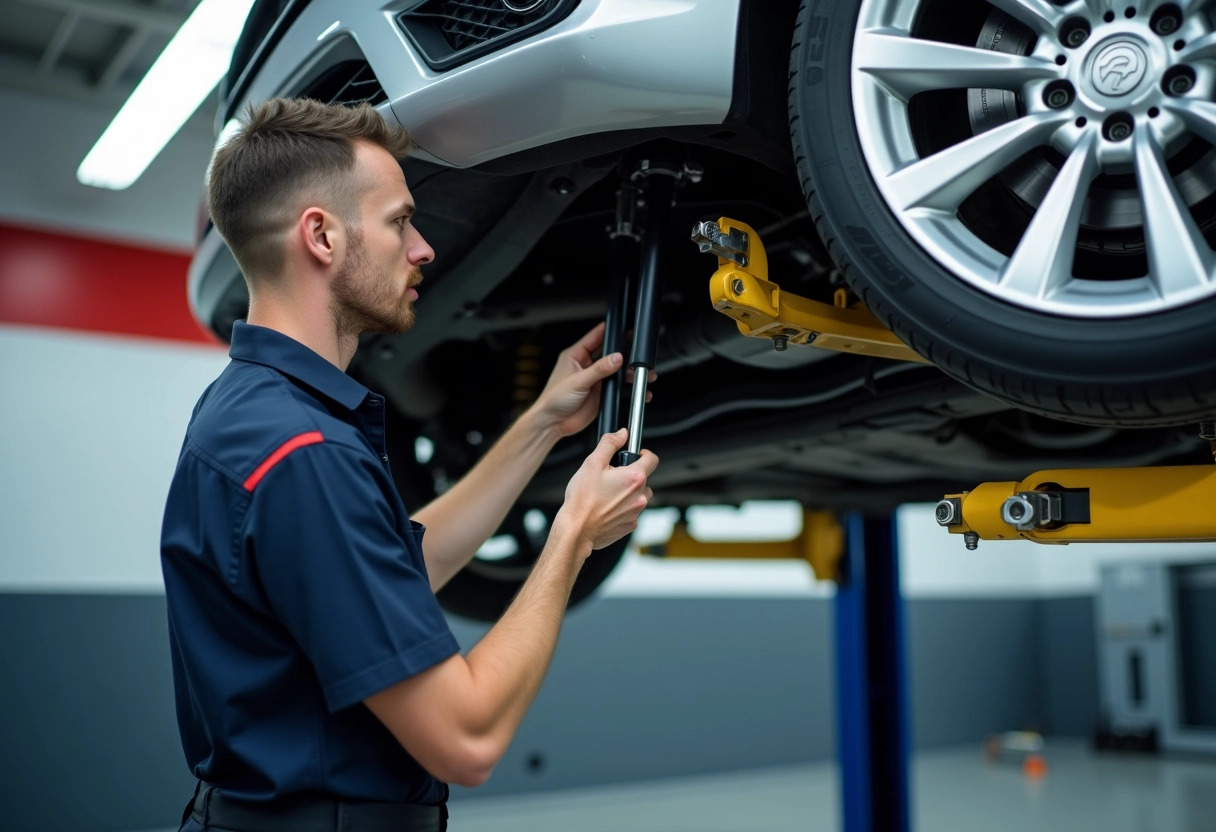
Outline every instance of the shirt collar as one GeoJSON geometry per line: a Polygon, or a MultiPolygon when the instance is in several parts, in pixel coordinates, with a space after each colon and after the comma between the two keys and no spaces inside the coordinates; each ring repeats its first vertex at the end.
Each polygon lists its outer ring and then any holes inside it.
{"type": "Polygon", "coordinates": [[[275,330],[238,321],[233,325],[230,353],[231,358],[270,367],[300,382],[349,410],[356,410],[369,395],[369,390],[324,358],[299,342],[275,330]]]}

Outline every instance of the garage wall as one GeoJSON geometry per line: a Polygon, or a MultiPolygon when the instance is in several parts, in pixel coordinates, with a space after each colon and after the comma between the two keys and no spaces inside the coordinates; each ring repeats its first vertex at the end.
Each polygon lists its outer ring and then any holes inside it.
{"type": "MultiPolygon", "coordinates": [[[[185,425],[197,396],[226,363],[226,354],[193,324],[180,292],[187,258],[180,253],[126,247],[14,226],[0,226],[0,441],[0,664],[7,672],[0,690],[0,829],[142,829],[171,826],[192,784],[181,760],[174,719],[158,547],[161,508],[185,425]],[[116,302],[108,332],[91,325],[88,312],[116,302]]],[[[830,586],[816,583],[802,564],[664,563],[630,554],[599,597],[570,615],[550,677],[507,758],[481,793],[562,787],[830,758],[833,754],[830,586]]],[[[987,732],[1034,726],[1082,736],[1092,726],[1095,697],[1092,599],[1098,564],[1109,558],[1213,557],[1213,547],[1093,548],[984,544],[974,553],[941,533],[924,506],[910,506],[899,513],[912,687],[913,741],[918,747],[979,742],[987,732]]],[[[479,639],[482,628],[456,620],[452,627],[466,649],[479,639]]],[[[661,538],[672,518],[654,513],[641,537],[661,538]]],[[[780,513],[747,522],[776,530],[780,513]]],[[[737,532],[742,518],[726,517],[717,524],[737,532]]],[[[712,535],[715,523],[706,518],[699,530],[712,535]]]]}

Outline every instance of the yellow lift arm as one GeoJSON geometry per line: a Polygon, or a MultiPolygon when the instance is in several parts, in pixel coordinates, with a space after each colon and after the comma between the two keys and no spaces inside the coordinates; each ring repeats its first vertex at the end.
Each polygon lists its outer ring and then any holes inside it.
{"type": "Polygon", "coordinates": [[[1073,542],[1216,541],[1216,465],[1170,467],[1052,470],[1040,471],[1019,482],[984,483],[971,491],[946,496],[935,508],[935,520],[953,534],[963,534],[968,548],[975,549],[979,540],[1025,539],[1047,544],[1065,544],[1073,542]]]}
{"type": "Polygon", "coordinates": [[[805,560],[810,564],[817,579],[836,581],[839,577],[839,567],[844,551],[844,531],[833,512],[804,510],[802,532],[792,540],[771,542],[741,541],[700,541],[690,535],[684,522],[677,523],[671,537],[666,543],[638,548],[641,554],[672,558],[717,559],[784,559],[805,560]]]}
{"type": "MultiPolygon", "coordinates": [[[[1216,465],[1176,467],[1053,470],[1041,471],[1020,482],[984,483],[971,491],[945,496],[936,507],[936,521],[954,534],[962,534],[968,548],[975,549],[979,540],[1028,539],[1039,543],[1165,541],[1216,541],[1216,465]]],[[[916,362],[924,361],[860,304],[848,305],[845,291],[838,290],[831,305],[787,292],[768,279],[767,254],[755,230],[744,223],[726,217],[696,224],[691,236],[702,252],[716,254],[719,265],[710,280],[710,297],[715,309],[735,320],[742,335],[770,339],[779,352],[794,344],[916,362]]],[[[666,548],[667,556],[704,557],[735,557],[745,549],[757,557],[811,557],[811,552],[831,550],[812,545],[806,529],[802,538],[780,544],[713,544],[696,541],[680,526],[666,548]]],[[[1209,425],[1204,438],[1216,439],[1216,426],[1209,425]]]]}
{"type": "Polygon", "coordinates": [[[761,241],[751,226],[723,216],[717,222],[705,221],[694,226],[692,238],[702,252],[717,254],[718,268],[710,279],[710,295],[714,308],[735,320],[741,333],[747,336],[770,339],[779,352],[793,344],[916,362],[926,361],[901,341],[862,304],[846,305],[846,294],[842,289],[836,292],[834,304],[828,304],[784,291],[768,278],[767,254],[761,241]]]}

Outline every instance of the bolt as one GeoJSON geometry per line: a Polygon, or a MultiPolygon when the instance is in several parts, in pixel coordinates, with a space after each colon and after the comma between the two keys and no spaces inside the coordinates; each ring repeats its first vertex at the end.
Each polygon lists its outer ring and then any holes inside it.
{"type": "Polygon", "coordinates": [[[1118,112],[1107,118],[1103,127],[1103,132],[1106,139],[1115,142],[1119,142],[1127,139],[1132,135],[1134,123],[1128,113],[1118,112]]]}
{"type": "Polygon", "coordinates": [[[1199,434],[1201,439],[1208,440],[1216,440],[1216,420],[1205,420],[1200,422],[1199,427],[1199,434]]]}
{"type": "Polygon", "coordinates": [[[1081,18],[1074,17],[1065,22],[1063,26],[1060,39],[1062,44],[1069,48],[1076,48],[1086,42],[1090,34],[1090,28],[1088,22],[1081,18]]]}
{"type": "Polygon", "coordinates": [[[1077,47],[1084,43],[1089,34],[1089,24],[1082,18],[1074,17],[1066,21],[1063,25],[1060,39],[1063,44],[1069,47],[1077,47]]]}
{"type": "Polygon", "coordinates": [[[1179,74],[1170,80],[1168,84],[1168,92],[1174,96],[1180,96],[1189,92],[1193,87],[1193,81],[1187,74],[1179,74]]]}
{"type": "Polygon", "coordinates": [[[783,335],[773,336],[773,346],[775,351],[780,352],[786,351],[788,344],[788,337],[783,335]]]}
{"type": "Polygon", "coordinates": [[[744,282],[740,279],[736,279],[732,281],[731,287],[732,291],[735,295],[742,295],[745,289],[744,282]]]}
{"type": "Polygon", "coordinates": [[[575,186],[574,182],[568,178],[560,177],[552,182],[550,185],[551,190],[558,195],[568,195],[574,190],[575,186]]]}
{"type": "Polygon", "coordinates": [[[1067,81],[1056,81],[1047,86],[1043,94],[1043,101],[1052,109],[1063,109],[1071,104],[1075,95],[1075,91],[1072,85],[1067,81]]]}
{"type": "Polygon", "coordinates": [[[948,525],[954,522],[956,513],[955,504],[949,500],[941,500],[935,508],[935,519],[939,525],[948,525]]]}
{"type": "Polygon", "coordinates": [[[1024,504],[1020,502],[1012,502],[1008,508],[1008,513],[1011,518],[1016,521],[1020,521],[1026,515],[1026,508],[1024,504]]]}
{"type": "Polygon", "coordinates": [[[1168,4],[1159,8],[1154,14],[1150,23],[1152,30],[1159,35],[1166,36],[1173,34],[1180,28],[1182,21],[1182,12],[1176,4],[1168,4]]]}
{"type": "Polygon", "coordinates": [[[969,550],[977,550],[979,539],[979,534],[973,531],[967,531],[963,536],[966,547],[969,550]]]}

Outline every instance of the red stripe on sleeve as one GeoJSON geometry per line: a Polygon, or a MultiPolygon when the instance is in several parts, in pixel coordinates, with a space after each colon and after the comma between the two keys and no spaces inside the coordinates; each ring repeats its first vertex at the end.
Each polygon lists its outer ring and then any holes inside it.
{"type": "Polygon", "coordinates": [[[307,432],[288,440],[278,448],[264,461],[257,468],[244,482],[243,486],[248,491],[252,491],[266,474],[289,454],[298,448],[323,442],[323,435],[318,431],[307,432]]]}

